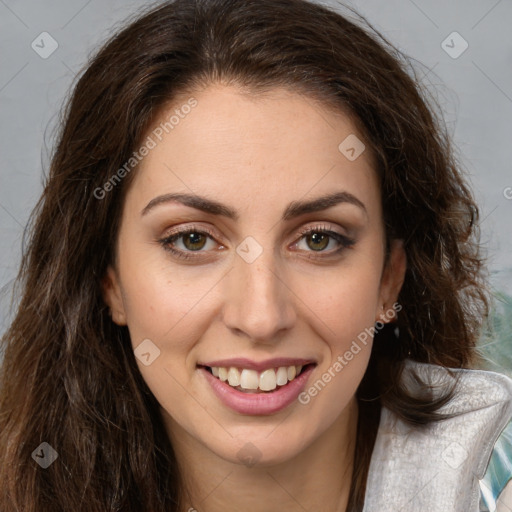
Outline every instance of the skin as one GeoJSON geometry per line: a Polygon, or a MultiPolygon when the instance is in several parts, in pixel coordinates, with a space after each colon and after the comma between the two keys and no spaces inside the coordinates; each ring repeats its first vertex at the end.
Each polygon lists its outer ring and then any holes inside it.
{"type": "Polygon", "coordinates": [[[128,326],[134,349],[145,339],[151,339],[161,353],[148,367],[136,359],[141,373],[160,404],[162,415],[184,477],[187,500],[183,510],[193,507],[200,512],[222,512],[240,509],[256,512],[281,511],[346,511],[352,468],[358,412],[355,393],[368,365],[372,340],[306,405],[295,402],[279,413],[249,417],[230,410],[217,399],[196,363],[240,356],[259,361],[273,357],[305,357],[317,362],[306,389],[327,371],[365,328],[372,327],[396,301],[406,269],[406,257],[400,241],[393,241],[390,259],[385,266],[385,240],[379,187],[369,150],[350,162],[337,147],[351,133],[363,139],[347,115],[324,108],[309,98],[280,88],[263,95],[249,95],[234,86],[212,84],[177,101],[156,120],[155,126],[193,95],[199,104],[143,159],[127,194],[117,243],[118,257],[103,279],[104,299],[111,309],[114,323],[128,326]],[[221,202],[238,212],[238,221],[200,211],[176,202],[161,203],[142,216],[141,212],[154,197],[175,192],[197,194],[221,202]],[[280,218],[288,203],[316,198],[334,191],[346,191],[359,198],[366,210],[347,202],[285,221],[280,218]],[[211,229],[198,253],[181,236],[173,245],[196,258],[182,261],[166,251],[158,241],[177,229],[211,229]],[[355,243],[335,255],[338,243],[330,237],[328,247],[301,234],[300,229],[319,226],[355,239],[355,243]],[[262,247],[262,254],[250,264],[235,252],[236,248],[250,235],[262,247]],[[256,464],[246,466],[237,454],[249,442],[257,448],[256,464]]]}
{"type": "Polygon", "coordinates": [[[505,487],[498,498],[496,512],[509,512],[512,508],[512,481],[510,481],[505,487]]]}

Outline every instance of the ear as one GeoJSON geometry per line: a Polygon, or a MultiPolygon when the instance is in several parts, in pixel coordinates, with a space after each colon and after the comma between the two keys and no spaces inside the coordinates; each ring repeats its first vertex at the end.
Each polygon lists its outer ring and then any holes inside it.
{"type": "Polygon", "coordinates": [[[117,325],[126,325],[126,318],[124,304],[122,297],[119,279],[115,270],[111,265],[109,265],[106,272],[101,281],[101,285],[103,298],[106,304],[109,306],[112,319],[117,325]]]}
{"type": "Polygon", "coordinates": [[[384,323],[388,323],[396,316],[396,312],[392,316],[389,312],[393,310],[393,306],[397,301],[404,279],[407,266],[407,259],[405,251],[403,247],[403,240],[399,239],[391,239],[390,255],[382,274],[381,280],[379,302],[379,308],[376,312],[376,320],[384,323]]]}

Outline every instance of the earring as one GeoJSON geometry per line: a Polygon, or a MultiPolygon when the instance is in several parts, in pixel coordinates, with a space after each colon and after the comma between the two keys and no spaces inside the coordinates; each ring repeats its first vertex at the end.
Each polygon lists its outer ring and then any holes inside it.
{"type": "Polygon", "coordinates": [[[379,315],[380,317],[378,321],[382,323],[386,323],[384,322],[383,321],[383,317],[385,316],[384,313],[385,307],[384,309],[384,304],[382,304],[381,307],[381,312],[383,312],[379,315]]]}

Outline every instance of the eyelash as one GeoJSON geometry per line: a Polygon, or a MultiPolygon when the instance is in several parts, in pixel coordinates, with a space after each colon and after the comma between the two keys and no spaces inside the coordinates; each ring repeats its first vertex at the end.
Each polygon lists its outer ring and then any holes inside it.
{"type": "MultiPolygon", "coordinates": [[[[204,228],[197,228],[193,227],[177,231],[162,239],[158,240],[164,249],[180,259],[189,260],[198,257],[192,253],[196,252],[199,253],[204,251],[183,251],[175,248],[171,245],[182,237],[193,233],[202,235],[206,235],[215,240],[214,234],[209,230],[204,228]]],[[[299,233],[299,238],[296,244],[307,235],[315,233],[327,235],[336,241],[340,246],[338,249],[328,252],[326,256],[320,256],[308,255],[307,258],[316,259],[335,256],[342,252],[345,249],[351,248],[355,244],[355,240],[333,231],[322,225],[302,229],[299,233]]],[[[324,251],[318,251],[318,253],[324,253],[324,251]]],[[[314,251],[306,251],[309,252],[316,252],[314,251]]]]}

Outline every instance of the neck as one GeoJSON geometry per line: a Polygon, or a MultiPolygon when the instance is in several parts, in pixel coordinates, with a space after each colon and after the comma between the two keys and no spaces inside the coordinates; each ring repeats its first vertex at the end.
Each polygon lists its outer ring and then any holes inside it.
{"type": "Polygon", "coordinates": [[[221,458],[199,442],[168,417],[166,421],[180,470],[183,487],[182,491],[185,501],[180,512],[225,512],[229,510],[250,510],[254,512],[267,512],[278,508],[282,512],[295,512],[307,510],[321,510],[327,512],[345,512],[348,504],[354,461],[358,413],[357,402],[354,398],[335,421],[309,445],[290,459],[277,464],[262,466],[257,464],[250,467],[221,458]]]}

